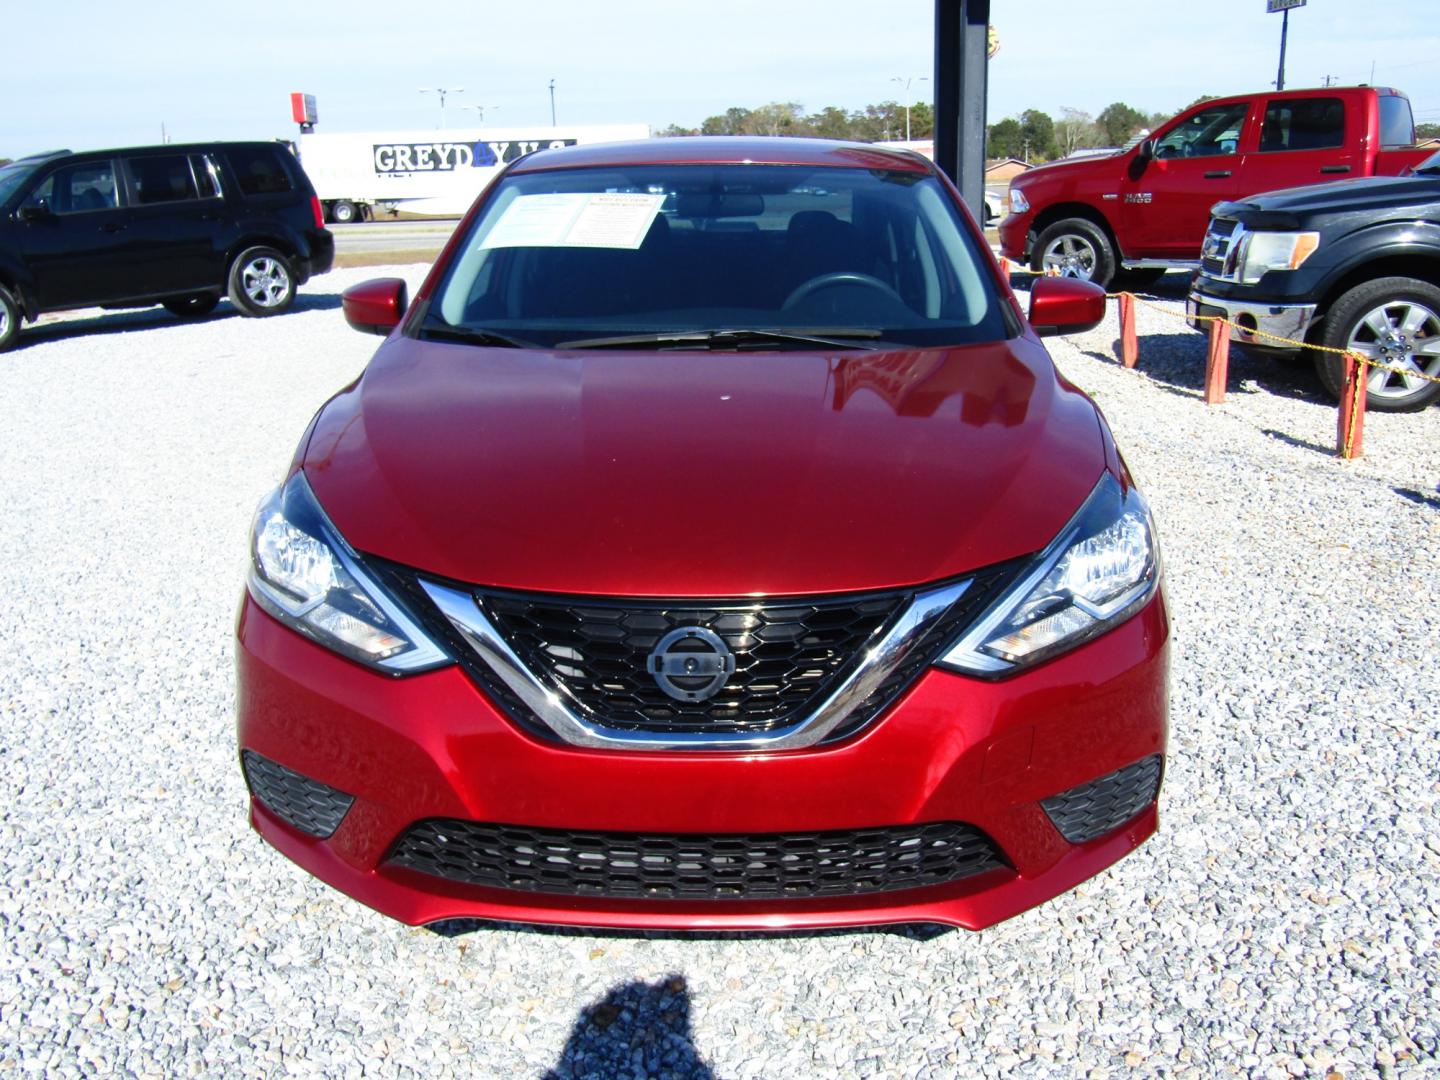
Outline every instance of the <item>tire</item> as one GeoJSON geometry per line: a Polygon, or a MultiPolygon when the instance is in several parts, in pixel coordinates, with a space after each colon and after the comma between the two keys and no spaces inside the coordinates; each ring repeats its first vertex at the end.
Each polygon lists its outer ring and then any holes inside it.
{"type": "Polygon", "coordinates": [[[0,286],[0,352],[7,350],[15,344],[19,337],[22,317],[19,306],[7,288],[0,286]]]}
{"type": "MultiPolygon", "coordinates": [[[[1319,343],[1330,348],[1353,350],[1392,365],[1407,368],[1440,379],[1440,288],[1426,281],[1404,277],[1384,277],[1358,285],[1340,296],[1325,318],[1319,343]]],[[[1381,412],[1415,412],[1440,399],[1440,384],[1388,371],[1373,371],[1368,377],[1366,408],[1381,412]]],[[[1343,390],[1343,359],[1335,354],[1317,353],[1314,361],[1317,374],[1328,392],[1339,401],[1343,390]]]]}
{"type": "Polygon", "coordinates": [[[296,290],[294,275],[287,257],[273,248],[259,246],[244,250],[233,261],[227,278],[229,298],[242,314],[251,317],[264,317],[279,314],[287,310],[293,302],[296,290]]]}
{"type": "Polygon", "coordinates": [[[1059,267],[1061,276],[1090,281],[1103,287],[1108,285],[1115,274],[1117,264],[1113,245],[1103,228],[1084,218],[1071,218],[1052,223],[1040,233],[1032,249],[1030,269],[1041,273],[1050,265],[1059,267]]]}
{"type": "Polygon", "coordinates": [[[178,317],[187,319],[203,317],[213,311],[218,304],[220,298],[218,294],[210,293],[196,293],[168,298],[162,301],[162,306],[178,317]]]}
{"type": "Polygon", "coordinates": [[[356,206],[353,202],[346,200],[338,200],[332,204],[331,211],[332,220],[336,223],[346,224],[356,221],[359,215],[356,206]]]}

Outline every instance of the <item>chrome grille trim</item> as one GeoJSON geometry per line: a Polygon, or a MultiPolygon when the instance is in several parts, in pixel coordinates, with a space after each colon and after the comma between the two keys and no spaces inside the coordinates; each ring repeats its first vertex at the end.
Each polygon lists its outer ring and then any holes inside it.
{"type": "Polygon", "coordinates": [[[763,732],[679,732],[661,733],[608,728],[559,687],[544,681],[522,662],[470,593],[421,579],[419,585],[472,650],[539,720],[566,743],[589,748],[640,751],[704,750],[775,751],[813,746],[842,724],[878,689],[925,635],[969,589],[973,580],[964,580],[919,593],[841,683],[808,715],[793,724],[763,732]]]}

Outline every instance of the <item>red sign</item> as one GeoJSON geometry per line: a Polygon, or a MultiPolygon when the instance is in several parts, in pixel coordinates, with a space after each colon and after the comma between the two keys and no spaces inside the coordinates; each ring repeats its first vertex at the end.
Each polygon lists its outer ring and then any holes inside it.
{"type": "Polygon", "coordinates": [[[311,125],[317,122],[316,100],[314,95],[299,93],[291,93],[290,97],[292,109],[292,116],[295,123],[305,125],[311,125]]]}

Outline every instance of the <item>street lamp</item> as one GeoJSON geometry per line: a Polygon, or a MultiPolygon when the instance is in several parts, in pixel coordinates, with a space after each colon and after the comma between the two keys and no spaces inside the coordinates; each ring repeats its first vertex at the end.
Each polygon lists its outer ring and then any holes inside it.
{"type": "Polygon", "coordinates": [[[465,88],[460,87],[458,88],[419,88],[420,94],[431,93],[435,93],[439,96],[440,110],[440,128],[445,128],[445,103],[447,95],[463,93],[465,88]]]}
{"type": "Polygon", "coordinates": [[[912,83],[917,82],[929,81],[927,77],[892,77],[890,81],[897,82],[903,86],[905,98],[906,126],[906,142],[911,141],[911,111],[910,90],[912,83]]]}
{"type": "Polygon", "coordinates": [[[556,80],[552,77],[549,81],[549,88],[550,102],[552,117],[552,127],[556,125],[555,100],[555,86],[556,80]]]}
{"type": "Polygon", "coordinates": [[[479,123],[483,124],[485,120],[485,111],[488,109],[493,111],[499,109],[499,105],[468,105],[461,108],[475,110],[478,115],[478,119],[479,123]]]}

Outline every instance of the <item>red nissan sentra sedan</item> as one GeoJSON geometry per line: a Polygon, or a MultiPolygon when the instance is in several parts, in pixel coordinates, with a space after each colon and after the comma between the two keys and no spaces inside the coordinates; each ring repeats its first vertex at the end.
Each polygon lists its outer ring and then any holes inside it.
{"type": "Polygon", "coordinates": [[[325,404],[304,436],[287,479],[258,509],[238,637],[238,739],[255,828],[286,856],[348,895],[409,924],[464,917],[612,927],[779,928],[928,921],[984,928],[1071,888],[1133,850],[1154,831],[1166,738],[1168,631],[1154,524],[1094,404],[1058,375],[1036,333],[1094,326],[1105,306],[1095,286],[1061,279],[1036,282],[1028,323],[953,187],[928,162],[904,152],[809,140],[670,139],[539,152],[516,162],[477,201],[413,301],[399,280],[364,283],[344,297],[350,323],[388,336],[361,377],[325,404]]]}

